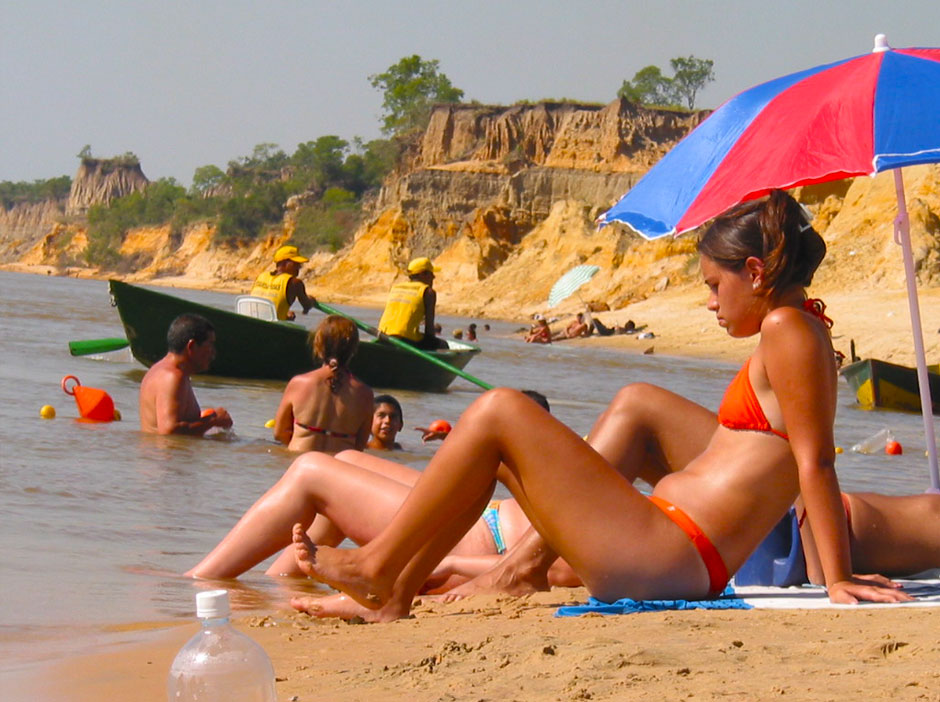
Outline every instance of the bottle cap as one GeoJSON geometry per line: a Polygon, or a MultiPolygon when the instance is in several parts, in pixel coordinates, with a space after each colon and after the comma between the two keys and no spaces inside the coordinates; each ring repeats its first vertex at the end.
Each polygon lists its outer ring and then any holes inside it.
{"type": "Polygon", "coordinates": [[[196,612],[197,618],[203,619],[220,618],[228,617],[230,613],[230,607],[228,594],[227,590],[221,589],[201,592],[196,594],[196,612]]]}

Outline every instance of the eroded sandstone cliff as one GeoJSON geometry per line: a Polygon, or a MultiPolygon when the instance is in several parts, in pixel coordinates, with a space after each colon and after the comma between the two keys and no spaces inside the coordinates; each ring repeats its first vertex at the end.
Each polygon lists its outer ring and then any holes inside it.
{"type": "Polygon", "coordinates": [[[64,215],[66,204],[66,200],[49,200],[41,202],[17,204],[8,210],[0,205],[0,261],[19,260],[36,242],[39,237],[49,232],[64,215]]]}
{"type": "MultiPolygon", "coordinates": [[[[410,258],[428,254],[443,268],[438,280],[440,306],[444,312],[517,318],[545,309],[548,292],[559,275],[578,263],[594,263],[602,269],[576,298],[560,306],[557,315],[574,309],[582,300],[615,309],[673,286],[700,285],[693,236],[647,242],[617,224],[598,230],[593,222],[654,163],[706,115],[647,109],[619,100],[605,106],[554,103],[500,107],[463,105],[437,107],[425,133],[408,149],[371,204],[352,242],[337,254],[318,253],[304,269],[308,285],[325,299],[377,305],[410,258]]],[[[891,229],[897,209],[892,174],[799,189],[796,196],[810,208],[831,252],[816,276],[820,289],[841,290],[877,286],[900,289],[905,277],[891,229]]],[[[292,217],[287,216],[282,230],[240,250],[215,245],[211,226],[201,223],[180,234],[168,226],[136,230],[127,234],[120,252],[139,264],[130,280],[175,279],[179,284],[247,290],[253,277],[268,264],[275,248],[291,237],[292,217]]],[[[922,286],[940,286],[940,165],[909,168],[904,171],[918,279],[922,286]]],[[[59,224],[45,231],[21,260],[52,265],[78,255],[85,239],[81,226],[59,224]]],[[[141,181],[135,178],[121,187],[138,187],[141,181]]]]}
{"type": "MultiPolygon", "coordinates": [[[[387,179],[354,243],[317,275],[317,283],[330,290],[380,296],[413,255],[432,255],[442,267],[441,303],[456,312],[505,315],[541,301],[554,279],[569,266],[589,260],[607,267],[616,264],[630,247],[634,235],[613,229],[595,232],[594,219],[633,185],[649,166],[703,119],[704,114],[646,109],[620,99],[606,106],[548,103],[505,108],[467,105],[437,107],[421,140],[405,155],[399,168],[387,179]]],[[[638,276],[620,274],[615,291],[607,289],[613,303],[648,293],[652,284],[625,292],[622,285],[638,276]]],[[[683,244],[649,248],[643,255],[653,251],[688,248],[683,244]]],[[[655,271],[657,282],[668,269],[684,266],[682,262],[655,271]]]]}

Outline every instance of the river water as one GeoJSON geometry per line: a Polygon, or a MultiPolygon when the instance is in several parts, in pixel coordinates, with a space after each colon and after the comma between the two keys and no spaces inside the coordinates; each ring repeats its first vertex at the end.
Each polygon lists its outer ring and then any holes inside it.
{"type": "MultiPolygon", "coordinates": [[[[133,623],[173,621],[191,617],[196,584],[176,575],[196,563],[290,464],[291,455],[273,441],[263,423],[273,417],[285,383],[200,377],[193,382],[201,403],[227,407],[235,420],[234,435],[201,439],[146,436],[138,432],[137,389],[144,370],[126,350],[95,357],[70,357],[67,341],[125,335],[104,282],[0,272],[0,672],[93,647],[124,644],[140,636],[133,623]],[[93,424],[77,421],[76,403],[59,388],[66,374],[76,374],[84,385],[106,389],[123,415],[121,423],[93,424]],[[57,408],[57,419],[41,420],[38,409],[47,403],[57,408]]],[[[548,396],[557,417],[583,435],[620,386],[638,380],[656,383],[715,409],[736,368],[726,363],[626,353],[583,344],[525,345],[516,331],[521,324],[490,320],[492,329],[478,340],[483,351],[465,370],[493,384],[541,390],[548,396]]],[[[845,382],[841,382],[836,428],[836,443],[846,448],[888,425],[905,448],[904,456],[841,454],[837,461],[842,488],[901,494],[923,491],[929,485],[921,420],[917,415],[859,411],[845,382]]],[[[406,431],[401,435],[406,451],[394,458],[420,468],[433,452],[411,428],[441,417],[453,422],[481,390],[460,378],[443,394],[392,391],[404,405],[406,431]]],[[[243,576],[244,590],[234,593],[237,607],[261,610],[283,597],[261,568],[243,576]]],[[[234,295],[194,290],[167,290],[187,299],[234,310],[234,295]]],[[[371,324],[378,322],[379,310],[342,307],[371,324]]],[[[440,321],[447,332],[472,320],[444,316],[440,321]]],[[[299,319],[315,326],[319,314],[299,319]]]]}

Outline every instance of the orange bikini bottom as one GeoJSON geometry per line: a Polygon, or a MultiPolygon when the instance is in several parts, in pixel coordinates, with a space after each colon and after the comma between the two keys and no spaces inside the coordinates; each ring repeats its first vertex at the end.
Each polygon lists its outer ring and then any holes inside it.
{"type": "Polygon", "coordinates": [[[650,500],[663,511],[665,515],[683,530],[689,538],[699,553],[709,575],[710,582],[709,597],[716,597],[723,592],[730,578],[727,567],[717,549],[705,534],[685,512],[669,502],[656,496],[649,496],[650,500]]]}

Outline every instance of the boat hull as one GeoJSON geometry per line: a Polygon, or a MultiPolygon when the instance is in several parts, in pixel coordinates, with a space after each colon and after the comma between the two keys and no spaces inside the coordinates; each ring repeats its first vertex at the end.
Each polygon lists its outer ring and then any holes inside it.
{"type": "MultiPolygon", "coordinates": [[[[166,354],[166,333],[171,322],[182,313],[196,313],[205,317],[216,327],[217,355],[207,374],[228,377],[287,380],[296,375],[315,368],[306,328],[289,322],[270,322],[190,301],[174,296],[110,279],[109,286],[113,302],[117,308],[134,357],[148,368],[166,354]]],[[[443,392],[455,378],[455,374],[403,349],[373,340],[362,339],[350,366],[352,372],[364,382],[374,387],[443,392]]],[[[460,370],[481,350],[473,345],[450,341],[451,348],[430,353],[460,370]]]]}
{"type": "MultiPolygon", "coordinates": [[[[863,359],[842,368],[840,372],[846,379],[855,393],[859,407],[866,410],[881,409],[915,412],[922,412],[916,369],[873,359],[863,359]]],[[[940,374],[928,372],[933,414],[940,414],[940,374]]]]}

